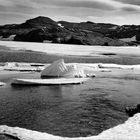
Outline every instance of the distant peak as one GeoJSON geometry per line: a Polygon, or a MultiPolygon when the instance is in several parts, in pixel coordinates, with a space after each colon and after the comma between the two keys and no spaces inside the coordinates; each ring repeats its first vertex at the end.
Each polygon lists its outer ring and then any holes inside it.
{"type": "Polygon", "coordinates": [[[56,22],[51,19],[52,18],[42,16],[38,16],[38,17],[33,18],[26,21],[27,22],[38,22],[36,23],[45,22],[43,23],[47,22],[45,23],[52,22],[56,22]]]}
{"type": "Polygon", "coordinates": [[[85,23],[94,24],[96,23],[89,21],[88,21],[85,23]]]}
{"type": "Polygon", "coordinates": [[[43,16],[39,16],[34,18],[32,19],[51,19],[51,18],[43,16]]]}

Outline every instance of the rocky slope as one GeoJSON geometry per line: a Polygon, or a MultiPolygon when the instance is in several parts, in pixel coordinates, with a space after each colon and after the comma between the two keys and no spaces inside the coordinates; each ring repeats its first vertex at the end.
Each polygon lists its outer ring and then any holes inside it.
{"type": "Polygon", "coordinates": [[[42,17],[40,16],[33,19],[28,20],[24,23],[20,24],[15,24],[0,26],[0,40],[13,40],[18,41],[39,42],[48,42],[59,43],[68,44],[89,45],[96,45],[115,46],[136,45],[140,40],[140,26],[132,25],[128,25],[120,26],[112,24],[97,23],[89,22],[91,21],[86,22],[76,23],[72,23],[64,21],[61,21],[57,22],[47,17],[42,17]],[[125,41],[125,38],[131,38],[133,37],[136,36],[136,40],[125,41]]]}

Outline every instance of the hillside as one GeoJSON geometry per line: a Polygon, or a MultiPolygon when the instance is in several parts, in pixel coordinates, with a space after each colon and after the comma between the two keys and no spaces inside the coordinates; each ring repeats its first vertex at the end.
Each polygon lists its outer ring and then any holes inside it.
{"type": "Polygon", "coordinates": [[[74,23],[70,22],[62,21],[57,22],[47,17],[44,17],[40,16],[35,18],[28,20],[24,23],[20,24],[15,24],[0,26],[0,40],[12,40],[17,41],[38,42],[45,42],[60,43],[67,44],[88,45],[95,45],[116,46],[136,45],[139,43],[140,39],[140,24],[139,26],[133,25],[126,25],[120,26],[112,24],[98,23],[90,22],[90,21],[78,23],[74,23]]]}

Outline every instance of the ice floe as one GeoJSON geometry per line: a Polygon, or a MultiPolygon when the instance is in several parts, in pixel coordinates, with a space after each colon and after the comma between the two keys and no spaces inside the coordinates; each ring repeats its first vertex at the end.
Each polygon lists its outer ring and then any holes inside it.
{"type": "MultiPolygon", "coordinates": [[[[140,65],[125,65],[113,64],[97,63],[65,63],[66,67],[74,67],[72,66],[78,67],[75,69],[81,69],[81,73],[83,69],[84,70],[95,71],[105,72],[109,72],[115,69],[134,70],[140,70],[140,65]]],[[[0,65],[0,70],[18,71],[36,71],[40,72],[46,68],[47,70],[47,66],[49,69],[50,64],[33,63],[27,63],[11,62],[6,62],[8,63],[4,63],[0,65]]]]}
{"type": "Polygon", "coordinates": [[[97,67],[102,68],[109,68],[112,69],[110,68],[117,69],[140,69],[140,65],[125,65],[111,64],[103,64],[101,63],[97,65],[99,66],[97,67]]]}
{"type": "Polygon", "coordinates": [[[13,85],[59,85],[74,84],[81,84],[90,79],[88,78],[55,78],[51,79],[13,79],[12,84],[13,85]]]}
{"type": "Polygon", "coordinates": [[[34,63],[26,63],[12,62],[6,62],[8,63],[4,63],[3,66],[0,66],[0,70],[15,71],[39,71],[39,72],[43,70],[45,65],[46,64],[34,63]]]}

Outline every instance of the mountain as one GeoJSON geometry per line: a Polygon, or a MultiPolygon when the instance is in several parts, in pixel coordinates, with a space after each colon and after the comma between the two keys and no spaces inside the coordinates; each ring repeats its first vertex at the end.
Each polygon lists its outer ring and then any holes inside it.
{"type": "Polygon", "coordinates": [[[45,42],[60,43],[67,44],[88,45],[92,45],[121,46],[132,45],[136,45],[139,43],[140,39],[140,25],[127,25],[119,26],[114,24],[96,23],[88,21],[87,22],[75,23],[70,22],[62,21],[57,22],[47,17],[44,17],[40,16],[35,18],[27,20],[25,23],[19,24],[12,24],[8,25],[0,26],[0,39],[3,40],[25,41],[32,42],[45,42]]]}

